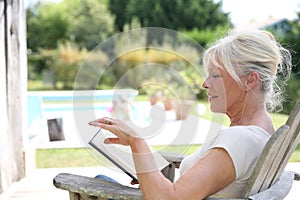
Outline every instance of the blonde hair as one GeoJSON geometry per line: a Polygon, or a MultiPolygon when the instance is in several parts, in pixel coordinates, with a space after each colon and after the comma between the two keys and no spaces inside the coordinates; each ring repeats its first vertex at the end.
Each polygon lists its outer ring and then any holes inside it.
{"type": "Polygon", "coordinates": [[[261,84],[261,88],[264,93],[266,103],[269,110],[274,110],[275,108],[282,107],[281,104],[283,99],[283,89],[279,86],[283,86],[290,77],[291,69],[291,55],[289,51],[281,46],[270,32],[258,30],[242,30],[238,31],[233,31],[224,38],[219,40],[204,53],[203,61],[204,69],[211,63],[216,66],[223,68],[231,75],[233,79],[242,85],[241,78],[244,76],[254,71],[258,73],[261,84]],[[281,74],[279,79],[278,73],[281,74]]]}

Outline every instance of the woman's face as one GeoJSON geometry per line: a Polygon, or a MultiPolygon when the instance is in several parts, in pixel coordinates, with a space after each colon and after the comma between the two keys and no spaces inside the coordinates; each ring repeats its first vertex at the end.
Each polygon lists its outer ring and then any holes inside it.
{"type": "Polygon", "coordinates": [[[236,108],[238,106],[243,102],[243,98],[245,94],[242,88],[229,74],[226,70],[216,66],[211,63],[208,67],[208,75],[203,84],[202,83],[202,87],[208,90],[208,100],[210,103],[210,107],[212,112],[223,113],[230,113],[232,109],[236,108]]]}

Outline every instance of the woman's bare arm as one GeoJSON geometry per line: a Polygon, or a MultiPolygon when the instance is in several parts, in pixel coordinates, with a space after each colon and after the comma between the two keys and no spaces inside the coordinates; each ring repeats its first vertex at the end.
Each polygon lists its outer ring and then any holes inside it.
{"type": "MultiPolygon", "coordinates": [[[[232,182],[235,178],[235,170],[231,158],[225,150],[220,148],[213,149],[202,158],[200,159],[193,165],[174,183],[171,182],[162,175],[159,170],[153,171],[153,167],[146,167],[144,172],[138,173],[138,179],[145,199],[198,199],[202,199],[219,191],[232,182]]],[[[147,154],[147,144],[142,140],[137,140],[135,145],[132,146],[132,150],[134,154],[141,153],[146,156],[140,156],[134,157],[135,165],[139,166],[147,163],[147,166],[155,166],[155,163],[151,154],[147,154]]]]}
{"type": "Polygon", "coordinates": [[[107,124],[107,119],[99,119],[89,124],[106,129],[118,136],[115,138],[110,138],[106,140],[107,143],[111,143],[125,145],[129,145],[131,148],[139,182],[145,199],[153,200],[154,199],[198,199],[196,200],[202,199],[217,192],[231,183],[235,178],[235,169],[232,161],[228,153],[223,148],[215,148],[211,150],[194,164],[174,183],[170,182],[167,178],[166,179],[157,167],[151,151],[145,140],[137,135],[140,135],[121,121],[115,120],[107,124]]]}

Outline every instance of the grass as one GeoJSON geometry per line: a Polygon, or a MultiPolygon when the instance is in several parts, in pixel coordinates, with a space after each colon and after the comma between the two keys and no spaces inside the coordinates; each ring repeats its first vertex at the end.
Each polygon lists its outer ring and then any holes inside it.
{"type": "MultiPolygon", "coordinates": [[[[38,149],[36,153],[36,164],[37,168],[55,168],[76,167],[93,167],[110,164],[105,158],[100,159],[95,157],[91,150],[84,148],[67,148],[63,149],[38,149]]],[[[160,151],[164,151],[178,153],[190,154],[200,147],[200,145],[183,146],[179,145],[180,146],[154,146],[153,148],[160,151]]]]}
{"type": "MultiPolygon", "coordinates": [[[[27,90],[30,91],[50,91],[54,90],[53,86],[49,84],[46,84],[46,86],[42,80],[28,80],[27,83],[27,90]]],[[[57,90],[62,90],[63,88],[63,83],[61,82],[57,82],[56,84],[57,90]]]]}
{"type": "MultiPolygon", "coordinates": [[[[110,164],[106,159],[97,160],[92,154],[91,152],[84,148],[70,148],[68,149],[41,149],[37,150],[36,157],[36,162],[37,168],[55,168],[76,167],[95,167],[110,164]]],[[[190,154],[197,150],[201,145],[192,145],[188,147],[184,146],[171,146],[167,147],[157,146],[152,147],[157,150],[161,150],[171,152],[180,153],[184,152],[184,154],[190,154]]],[[[290,162],[300,162],[300,143],[291,157],[290,162]]]]}
{"type": "Polygon", "coordinates": [[[290,159],[289,162],[300,162],[300,142],[297,146],[290,159]]]}
{"type": "Polygon", "coordinates": [[[55,168],[74,167],[82,167],[99,166],[99,161],[98,161],[89,153],[87,149],[83,148],[68,148],[64,149],[38,149],[36,153],[36,164],[37,168],[55,168]]]}

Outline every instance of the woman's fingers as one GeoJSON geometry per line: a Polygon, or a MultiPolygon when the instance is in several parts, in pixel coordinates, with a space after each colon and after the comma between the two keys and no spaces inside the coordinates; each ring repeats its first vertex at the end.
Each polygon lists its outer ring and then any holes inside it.
{"type": "Polygon", "coordinates": [[[111,118],[107,117],[103,117],[105,118],[102,118],[89,122],[90,126],[91,125],[99,123],[111,125],[114,124],[115,120],[111,118]]]}
{"type": "Polygon", "coordinates": [[[116,124],[116,120],[115,120],[111,118],[105,117],[106,118],[102,118],[89,122],[88,124],[92,126],[96,126],[110,131],[113,132],[116,128],[115,126],[111,126],[116,124]]]}
{"type": "Polygon", "coordinates": [[[134,132],[134,130],[130,128],[124,123],[122,123],[122,121],[106,117],[105,118],[101,118],[91,122],[89,122],[89,126],[90,125],[102,128],[109,131],[118,137],[116,138],[108,138],[105,143],[111,143],[116,144],[129,145],[129,142],[133,136],[134,132]]]}

